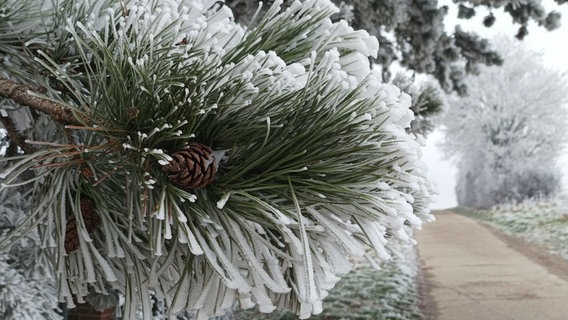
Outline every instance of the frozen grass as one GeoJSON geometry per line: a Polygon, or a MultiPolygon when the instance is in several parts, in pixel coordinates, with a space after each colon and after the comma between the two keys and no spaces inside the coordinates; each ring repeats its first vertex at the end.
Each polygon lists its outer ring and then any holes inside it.
{"type": "Polygon", "coordinates": [[[568,246],[566,246],[568,239],[568,208],[566,200],[556,200],[552,201],[528,202],[516,205],[505,205],[497,206],[489,210],[479,211],[461,209],[456,211],[484,221],[501,230],[507,234],[520,237],[531,243],[544,247],[552,254],[568,259],[568,246]]]}
{"type": "MultiPolygon", "coordinates": [[[[415,247],[409,244],[400,244],[400,256],[393,259],[383,265],[381,270],[377,271],[371,267],[364,261],[357,263],[355,269],[341,280],[324,301],[324,309],[322,313],[311,317],[310,320],[402,320],[417,320],[422,318],[419,306],[419,301],[416,278],[418,268],[415,247]]],[[[290,312],[282,311],[276,311],[270,314],[262,314],[253,309],[235,312],[230,319],[237,320],[294,320],[299,318],[290,312]]]]}

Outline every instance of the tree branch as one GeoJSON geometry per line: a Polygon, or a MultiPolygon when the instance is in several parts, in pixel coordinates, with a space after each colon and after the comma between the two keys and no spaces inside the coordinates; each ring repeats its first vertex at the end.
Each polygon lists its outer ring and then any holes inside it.
{"type": "Polygon", "coordinates": [[[4,78],[0,77],[0,96],[11,99],[21,105],[29,107],[46,114],[53,118],[52,119],[65,125],[82,125],[82,123],[76,118],[71,110],[66,106],[45,98],[38,97],[32,94],[33,90],[26,86],[4,78]]]}
{"type": "Polygon", "coordinates": [[[16,143],[26,154],[30,154],[35,152],[36,150],[34,147],[25,142],[26,140],[24,135],[18,131],[13,121],[10,117],[0,116],[0,120],[12,142],[16,143]]]}

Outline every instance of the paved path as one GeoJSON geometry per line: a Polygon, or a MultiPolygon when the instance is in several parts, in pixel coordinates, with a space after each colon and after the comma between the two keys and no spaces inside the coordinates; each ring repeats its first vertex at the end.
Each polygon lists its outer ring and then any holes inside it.
{"type": "Polygon", "coordinates": [[[568,282],[549,272],[542,266],[532,261],[500,240],[487,229],[471,219],[449,212],[436,212],[437,221],[426,225],[423,230],[417,232],[418,248],[431,296],[437,306],[437,314],[432,320],[568,320],[568,282]]]}

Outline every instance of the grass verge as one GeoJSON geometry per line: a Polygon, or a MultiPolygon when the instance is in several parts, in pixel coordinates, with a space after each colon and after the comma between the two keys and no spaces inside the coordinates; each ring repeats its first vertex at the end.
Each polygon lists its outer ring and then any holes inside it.
{"type": "Polygon", "coordinates": [[[504,205],[496,206],[488,210],[476,210],[464,208],[459,208],[453,211],[487,223],[509,235],[519,237],[530,243],[546,248],[551,254],[556,255],[568,260],[568,246],[565,245],[568,241],[568,215],[567,204],[565,200],[556,200],[552,201],[530,202],[514,205],[504,205]]]}

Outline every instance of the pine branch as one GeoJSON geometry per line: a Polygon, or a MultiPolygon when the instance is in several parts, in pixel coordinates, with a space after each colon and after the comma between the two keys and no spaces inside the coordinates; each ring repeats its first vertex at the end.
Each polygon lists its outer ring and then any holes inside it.
{"type": "Polygon", "coordinates": [[[48,99],[39,97],[32,94],[33,90],[26,86],[4,78],[0,78],[0,96],[11,99],[20,105],[27,106],[36,110],[47,114],[53,118],[56,121],[66,125],[82,125],[82,123],[78,120],[70,109],[66,106],[48,99]]]}
{"type": "Polygon", "coordinates": [[[0,116],[0,121],[6,130],[10,139],[20,147],[26,154],[30,154],[35,152],[36,150],[34,147],[25,142],[26,140],[25,136],[17,130],[15,124],[11,118],[6,116],[0,116]]]}

